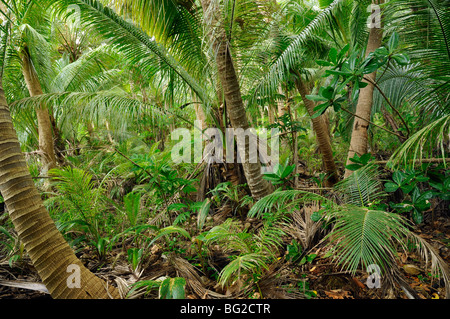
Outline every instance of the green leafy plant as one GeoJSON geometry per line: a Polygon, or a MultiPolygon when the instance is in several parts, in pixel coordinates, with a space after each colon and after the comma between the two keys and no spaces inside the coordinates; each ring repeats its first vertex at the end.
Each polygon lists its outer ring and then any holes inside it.
{"type": "Polygon", "coordinates": [[[141,194],[136,192],[136,193],[132,192],[124,196],[124,206],[126,215],[131,226],[136,226],[139,220],[140,208],[141,194]]]}
{"type": "Polygon", "coordinates": [[[287,165],[288,161],[287,159],[284,165],[279,164],[275,164],[273,173],[264,173],[264,174],[263,178],[271,182],[275,185],[288,185],[291,180],[295,176],[291,175],[295,168],[295,165],[287,165]]]}
{"type": "Polygon", "coordinates": [[[332,76],[332,80],[330,85],[320,87],[317,95],[307,95],[307,98],[313,101],[322,103],[314,108],[315,113],[311,118],[315,118],[323,114],[329,107],[333,107],[334,111],[337,112],[342,108],[342,103],[347,100],[348,87],[351,87],[351,91],[350,100],[354,102],[358,100],[360,89],[365,87],[369,84],[363,81],[364,75],[372,73],[391,61],[395,61],[400,65],[407,65],[409,62],[409,56],[398,51],[399,39],[398,34],[394,32],[385,46],[377,48],[374,52],[372,52],[365,58],[362,50],[356,49],[347,55],[350,48],[348,44],[342,48],[339,52],[334,48],[330,49],[328,61],[320,60],[315,62],[321,66],[328,67],[325,72],[325,77],[332,76]]]}
{"type": "Polygon", "coordinates": [[[400,190],[403,196],[403,201],[400,203],[390,203],[391,207],[400,213],[411,212],[412,218],[416,224],[420,224],[423,220],[423,212],[429,209],[431,205],[429,201],[433,196],[433,190],[421,191],[420,183],[429,182],[429,177],[426,176],[420,171],[410,169],[405,171],[395,171],[392,176],[392,181],[385,183],[385,192],[393,192],[400,190]]]}
{"type": "Polygon", "coordinates": [[[58,229],[64,233],[70,238],[70,233],[79,233],[72,241],[72,245],[83,242],[85,242],[94,248],[100,260],[104,259],[107,252],[112,246],[116,237],[111,235],[116,231],[110,227],[115,221],[113,216],[107,212],[105,191],[101,183],[97,186],[94,184],[92,175],[82,170],[70,167],[60,169],[54,169],[49,172],[53,178],[52,183],[57,192],[53,196],[46,200],[46,205],[52,208],[59,216],[59,220],[57,224],[58,229]]]}
{"type": "Polygon", "coordinates": [[[299,260],[302,255],[303,250],[301,244],[299,243],[294,239],[290,245],[287,245],[287,252],[286,259],[291,261],[295,263],[296,262],[299,260]]]}
{"type": "Polygon", "coordinates": [[[161,281],[157,280],[140,280],[133,284],[128,292],[126,296],[128,298],[134,295],[140,291],[145,289],[144,295],[146,295],[150,293],[150,292],[154,290],[158,290],[161,285],[161,281]]]}
{"type": "Polygon", "coordinates": [[[127,251],[128,261],[131,264],[133,272],[137,272],[138,268],[142,261],[143,253],[143,249],[134,247],[135,248],[129,248],[127,251]]]}
{"type": "MultiPolygon", "coordinates": [[[[301,122],[293,119],[291,114],[290,113],[286,113],[284,114],[278,118],[278,122],[268,125],[268,129],[277,128],[282,132],[288,133],[293,132],[302,132],[300,131],[306,132],[306,129],[303,127],[301,122]]],[[[289,136],[290,135],[282,134],[284,135],[280,135],[283,137],[289,136]]]]}
{"type": "Polygon", "coordinates": [[[185,279],[180,277],[175,277],[177,278],[167,278],[163,280],[159,288],[159,299],[185,299],[185,291],[186,281],[185,279]]]}
{"type": "Polygon", "coordinates": [[[450,200],[450,169],[443,170],[445,169],[438,167],[435,171],[427,172],[430,177],[429,184],[432,188],[433,196],[441,199],[442,200],[450,200]]]}
{"type": "Polygon", "coordinates": [[[367,153],[360,156],[357,156],[359,155],[355,153],[353,157],[349,159],[353,162],[353,164],[349,164],[345,166],[348,169],[354,171],[359,169],[366,165],[371,161],[375,159],[374,158],[371,154],[367,153]]]}
{"type": "Polygon", "coordinates": [[[208,192],[209,195],[212,195],[210,199],[212,205],[219,207],[222,205],[227,205],[231,206],[232,210],[235,215],[239,215],[243,211],[245,206],[253,202],[251,197],[246,195],[245,189],[247,186],[247,184],[234,185],[230,182],[222,182],[224,183],[219,183],[216,187],[208,192]]]}
{"type": "Polygon", "coordinates": [[[311,299],[312,298],[317,297],[317,292],[310,289],[310,284],[308,280],[302,279],[297,284],[297,286],[300,292],[301,292],[305,295],[307,299],[311,299]]]}
{"type": "Polygon", "coordinates": [[[301,265],[306,264],[306,263],[310,263],[311,264],[317,256],[317,254],[309,254],[305,256],[299,261],[300,266],[301,265]]]}
{"type": "Polygon", "coordinates": [[[210,247],[213,243],[220,244],[224,250],[233,253],[230,257],[231,261],[223,268],[219,274],[218,281],[222,286],[231,285],[244,274],[248,274],[253,279],[257,279],[268,267],[269,262],[275,259],[274,253],[275,249],[281,245],[281,238],[284,233],[280,227],[281,219],[276,223],[269,224],[265,222],[263,227],[255,234],[250,233],[245,230],[242,231],[238,222],[230,218],[220,225],[214,227],[204,235],[203,239],[205,244],[210,247]]]}
{"type": "Polygon", "coordinates": [[[18,262],[23,259],[24,253],[25,251],[23,243],[20,240],[18,236],[11,233],[4,227],[0,226],[0,234],[4,234],[5,238],[4,240],[0,240],[1,247],[6,253],[8,257],[8,263],[11,268],[15,262],[18,262]]]}

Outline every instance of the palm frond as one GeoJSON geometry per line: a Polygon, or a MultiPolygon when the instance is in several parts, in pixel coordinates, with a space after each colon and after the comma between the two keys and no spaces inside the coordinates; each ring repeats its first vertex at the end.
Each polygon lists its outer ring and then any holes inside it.
{"type": "Polygon", "coordinates": [[[416,100],[424,110],[424,114],[431,114],[437,119],[444,111],[447,115],[450,108],[450,98],[448,93],[450,90],[450,79],[447,77],[450,72],[450,4],[448,0],[441,1],[431,0],[396,0],[387,2],[384,14],[389,22],[385,27],[387,34],[396,31],[402,36],[403,46],[407,49],[413,63],[421,63],[418,69],[422,74],[422,78],[428,79],[426,84],[430,89],[427,94],[417,96],[416,100]]]}
{"type": "Polygon", "coordinates": [[[412,232],[408,234],[408,239],[412,240],[415,244],[416,248],[420,255],[427,265],[431,256],[431,270],[433,277],[437,277],[442,279],[444,281],[446,294],[445,298],[448,299],[450,298],[450,269],[448,263],[443,259],[432,245],[424,239],[415,233],[412,232]]]}
{"type": "MultiPolygon", "coordinates": [[[[406,167],[410,167],[421,164],[421,159],[428,158],[435,156],[445,158],[448,153],[445,144],[446,141],[450,135],[450,116],[448,115],[438,119],[424,127],[411,136],[403,145],[394,152],[389,160],[388,166],[394,166],[402,165],[406,167]]],[[[445,160],[443,165],[446,165],[445,160]]]]}
{"type": "Polygon", "coordinates": [[[185,70],[183,66],[168,52],[166,48],[149,36],[142,30],[123,19],[110,8],[102,5],[100,1],[92,0],[59,0],[46,2],[50,5],[62,16],[68,16],[67,9],[69,5],[79,5],[81,12],[81,21],[85,26],[97,31],[103,38],[108,39],[113,46],[127,58],[130,63],[137,63],[144,70],[151,72],[155,67],[155,61],[154,57],[156,56],[160,62],[160,67],[164,65],[169,68],[179,76],[198,96],[203,103],[209,104],[211,100],[207,90],[185,70]]]}
{"type": "Polygon", "coordinates": [[[279,85],[295,67],[301,59],[304,48],[308,41],[328,26],[330,16],[338,10],[346,1],[344,0],[335,0],[325,9],[320,12],[301,32],[301,33],[295,36],[287,47],[271,65],[269,70],[265,76],[255,85],[256,89],[255,91],[264,96],[271,94],[271,92],[276,92],[279,85]]]}
{"type": "Polygon", "coordinates": [[[379,175],[378,166],[373,164],[369,164],[353,172],[350,176],[336,184],[334,188],[341,196],[342,201],[347,204],[357,205],[363,207],[369,207],[375,201],[380,199],[384,194],[382,190],[382,184],[378,177],[379,175]]]}
{"type": "Polygon", "coordinates": [[[266,196],[261,199],[252,207],[248,213],[248,217],[255,217],[260,218],[266,213],[272,212],[274,208],[275,209],[283,210],[287,211],[300,204],[305,203],[317,202],[317,201],[325,203],[332,204],[332,201],[320,195],[310,192],[298,190],[287,190],[283,191],[279,190],[271,194],[266,196]]]}
{"type": "Polygon", "coordinates": [[[345,205],[334,211],[328,214],[336,219],[336,223],[332,231],[327,236],[335,246],[336,257],[340,265],[347,271],[354,273],[360,265],[366,267],[372,264],[376,264],[382,269],[386,269],[391,261],[390,254],[396,255],[396,247],[395,243],[403,243],[408,230],[405,226],[406,222],[400,215],[351,205],[345,205]]]}
{"type": "Polygon", "coordinates": [[[95,82],[99,84],[108,81],[109,76],[113,76],[113,72],[108,67],[109,65],[113,65],[118,57],[114,53],[108,45],[102,45],[97,48],[86,53],[78,60],[63,67],[54,78],[50,84],[51,92],[84,91],[93,91],[98,90],[98,85],[92,86],[89,80],[93,80],[97,77],[95,82]]]}
{"type": "Polygon", "coordinates": [[[249,253],[247,254],[241,255],[234,258],[230,263],[225,266],[219,274],[218,282],[223,286],[230,285],[236,281],[237,279],[241,278],[242,274],[247,273],[259,272],[264,269],[268,269],[268,266],[265,261],[265,256],[260,253],[249,253]]]}
{"type": "Polygon", "coordinates": [[[231,251],[238,251],[244,253],[248,253],[252,252],[251,245],[252,245],[251,238],[251,234],[241,231],[240,224],[236,221],[230,218],[220,225],[213,227],[205,236],[205,242],[208,246],[214,243],[222,244],[226,250],[231,251]]]}

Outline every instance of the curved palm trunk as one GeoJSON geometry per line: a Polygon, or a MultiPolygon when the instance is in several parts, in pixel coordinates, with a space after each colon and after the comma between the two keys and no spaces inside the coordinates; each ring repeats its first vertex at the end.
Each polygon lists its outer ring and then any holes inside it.
{"type": "Polygon", "coordinates": [[[118,292],[112,287],[106,288],[106,282],[97,277],[84,267],[56,227],[53,221],[44,206],[40,196],[29,173],[25,158],[21,152],[20,145],[16,132],[14,128],[2,86],[0,84],[0,192],[4,198],[11,219],[18,234],[26,249],[36,270],[53,298],[67,298],[71,299],[94,298],[119,298],[118,292]],[[76,276],[79,272],[79,289],[76,276]]]}
{"type": "MultiPolygon", "coordinates": [[[[351,164],[350,158],[357,154],[360,156],[368,152],[368,132],[369,122],[372,110],[374,86],[370,81],[375,82],[376,78],[376,72],[366,75],[370,80],[368,85],[360,90],[360,92],[355,114],[357,115],[354,120],[350,144],[346,165],[351,164]]],[[[366,52],[366,56],[381,46],[383,32],[381,28],[372,27],[370,30],[366,52]]],[[[352,174],[351,170],[346,169],[344,177],[347,177],[352,174]]],[[[378,3],[382,3],[385,1],[381,0],[378,3]]],[[[366,82],[368,81],[362,80],[366,82]]]]}
{"type": "MultiPolygon", "coordinates": [[[[241,94],[238,78],[233,64],[233,60],[228,46],[228,42],[224,30],[215,30],[214,38],[212,38],[213,45],[220,82],[222,86],[227,111],[231,124],[234,129],[240,128],[244,130],[249,129],[249,125],[241,94]]],[[[242,165],[247,182],[253,197],[257,200],[273,192],[273,186],[266,180],[264,180],[261,171],[261,165],[258,158],[256,163],[249,162],[249,141],[246,139],[245,143],[238,143],[239,151],[244,156],[242,165]]],[[[210,9],[210,0],[202,0],[201,3],[206,20],[211,21],[213,25],[217,25],[216,17],[217,13],[210,9]]]]}
{"type": "MultiPolygon", "coordinates": [[[[331,145],[331,140],[329,132],[329,128],[328,124],[324,115],[318,117],[311,120],[313,125],[313,129],[315,133],[320,152],[321,152],[325,171],[327,175],[325,185],[329,187],[333,186],[338,180],[336,166],[331,145]]],[[[306,98],[306,95],[310,94],[308,89],[305,84],[301,79],[297,77],[295,84],[300,94],[310,116],[311,116],[315,113],[314,110],[315,105],[312,101],[306,98]]]]}
{"type": "MultiPolygon", "coordinates": [[[[57,163],[55,153],[53,136],[52,131],[52,124],[48,108],[38,105],[37,105],[35,109],[37,117],[39,141],[39,149],[42,155],[43,172],[45,173],[49,170],[56,167],[57,163]]],[[[22,70],[30,96],[37,96],[43,94],[42,88],[28,54],[24,49],[22,61],[23,65],[22,70]]]]}

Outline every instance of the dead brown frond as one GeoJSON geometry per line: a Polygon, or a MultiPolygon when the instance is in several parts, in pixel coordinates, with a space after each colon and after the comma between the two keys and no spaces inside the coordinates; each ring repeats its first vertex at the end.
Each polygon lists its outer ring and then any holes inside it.
{"type": "Polygon", "coordinates": [[[296,290],[296,285],[298,280],[292,277],[292,272],[288,269],[286,265],[279,266],[277,262],[270,267],[270,268],[262,277],[258,282],[258,286],[261,298],[276,299],[306,299],[305,295],[297,289],[296,290]]]}
{"type": "Polygon", "coordinates": [[[439,254],[437,250],[427,241],[423,238],[416,234],[412,232],[410,232],[408,237],[414,242],[416,243],[416,248],[419,253],[424,260],[426,265],[428,265],[431,257],[431,272],[433,276],[437,275],[442,279],[445,285],[446,299],[450,299],[450,270],[449,266],[443,259],[439,254]]]}
{"type": "Polygon", "coordinates": [[[302,246],[304,251],[306,251],[310,249],[316,245],[323,235],[323,230],[321,222],[316,222],[311,219],[312,214],[320,209],[320,203],[314,203],[309,206],[304,206],[302,209],[293,211],[292,214],[292,221],[287,228],[287,232],[300,242],[302,246]]]}
{"type": "Polygon", "coordinates": [[[186,279],[187,284],[192,290],[197,297],[203,299],[224,299],[229,297],[206,288],[201,277],[193,266],[186,260],[182,258],[170,255],[169,258],[170,262],[176,270],[180,277],[182,277],[186,279]]]}

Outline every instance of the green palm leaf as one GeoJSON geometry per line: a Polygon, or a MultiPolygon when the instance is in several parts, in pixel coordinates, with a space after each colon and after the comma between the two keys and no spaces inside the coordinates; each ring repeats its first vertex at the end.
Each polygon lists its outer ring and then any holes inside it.
{"type": "Polygon", "coordinates": [[[347,204],[357,205],[363,207],[369,207],[375,201],[380,199],[385,194],[382,190],[382,183],[378,178],[379,174],[377,165],[369,164],[355,171],[348,177],[335,185],[335,189],[341,196],[342,201],[347,204]]]}
{"type": "MultiPolygon", "coordinates": [[[[410,167],[420,163],[421,159],[432,157],[437,150],[442,158],[446,158],[447,151],[444,143],[450,132],[450,115],[448,115],[438,119],[424,127],[411,136],[404,144],[393,153],[389,161],[388,166],[394,166],[403,165],[406,167],[410,167]]],[[[445,166],[447,164],[443,161],[445,166]]]]}
{"type": "Polygon", "coordinates": [[[160,62],[160,67],[163,65],[174,72],[196,93],[203,103],[210,104],[211,100],[207,92],[183,67],[167,50],[153,38],[149,37],[146,33],[132,24],[127,22],[123,19],[110,8],[102,5],[100,1],[92,0],[59,0],[55,1],[48,1],[47,4],[52,6],[59,14],[66,17],[72,13],[67,14],[67,9],[69,5],[75,5],[79,6],[81,13],[81,21],[85,26],[97,31],[104,38],[109,39],[110,43],[132,63],[137,63],[141,68],[150,72],[155,68],[155,61],[154,57],[156,56],[160,62]]]}
{"type": "Polygon", "coordinates": [[[230,285],[242,276],[243,273],[247,273],[258,272],[264,269],[268,269],[268,266],[265,261],[265,256],[260,253],[249,253],[237,257],[224,267],[219,274],[218,282],[223,286],[228,284],[230,285]]]}
{"type": "Polygon", "coordinates": [[[367,267],[372,264],[376,264],[382,269],[386,268],[391,260],[389,256],[396,253],[396,247],[395,243],[402,243],[409,230],[405,227],[406,222],[400,215],[351,205],[340,206],[340,209],[328,214],[337,220],[332,232],[327,237],[335,244],[336,256],[338,263],[346,270],[354,273],[359,266],[367,267]]]}
{"type": "Polygon", "coordinates": [[[328,26],[330,16],[340,9],[342,5],[347,2],[344,0],[335,0],[325,9],[320,12],[301,32],[301,33],[293,37],[289,44],[271,65],[267,73],[255,86],[256,87],[255,92],[259,92],[263,96],[276,92],[279,85],[296,66],[301,61],[304,51],[304,47],[322,31],[328,26]]]}
{"type": "Polygon", "coordinates": [[[306,203],[318,201],[320,202],[332,204],[332,201],[320,195],[310,192],[298,190],[288,190],[282,191],[278,190],[269,195],[265,196],[256,203],[252,207],[248,213],[248,217],[254,217],[261,218],[265,213],[269,213],[273,211],[273,209],[279,209],[288,210],[297,206],[302,203],[306,203]]]}

